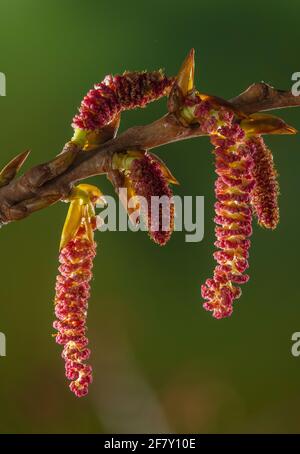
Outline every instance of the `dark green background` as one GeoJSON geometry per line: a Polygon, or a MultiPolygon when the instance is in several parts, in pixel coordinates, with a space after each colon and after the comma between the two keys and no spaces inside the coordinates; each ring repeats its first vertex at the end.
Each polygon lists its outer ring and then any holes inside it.
{"type": "MultiPolygon", "coordinates": [[[[27,219],[4,227],[1,231],[1,284],[0,329],[7,337],[7,357],[0,359],[0,432],[32,433],[157,432],[298,432],[300,426],[299,405],[300,358],[291,356],[291,334],[300,329],[299,272],[299,184],[300,136],[267,137],[278,167],[282,194],[280,198],[281,222],[275,233],[254,227],[250,266],[251,280],[245,287],[231,319],[217,321],[201,308],[200,285],[213,272],[213,160],[207,138],[167,145],[158,151],[181,182],[176,194],[205,196],[205,237],[201,243],[185,243],[183,233],[176,233],[165,248],[156,247],[144,233],[97,233],[98,248],[88,322],[95,379],[87,398],[77,399],[68,391],[60,349],[52,338],[53,298],[60,233],[66,211],[65,204],[58,204],[27,219]]],[[[292,72],[300,71],[299,48],[299,1],[158,1],[74,1],[0,0],[0,70],[7,76],[7,96],[0,98],[1,161],[3,165],[14,155],[27,148],[33,151],[26,168],[51,158],[59,152],[72,133],[70,122],[85,92],[106,74],[136,69],[165,67],[168,74],[175,74],[189,49],[196,48],[196,81],[199,89],[226,98],[234,96],[255,81],[265,80],[277,87],[290,89],[292,72]]],[[[141,111],[123,114],[122,130],[132,125],[147,123],[165,112],[165,100],[141,111]]],[[[300,129],[300,110],[292,109],[280,113],[285,120],[300,129]]],[[[104,176],[93,180],[106,193],[113,194],[104,176]]]]}

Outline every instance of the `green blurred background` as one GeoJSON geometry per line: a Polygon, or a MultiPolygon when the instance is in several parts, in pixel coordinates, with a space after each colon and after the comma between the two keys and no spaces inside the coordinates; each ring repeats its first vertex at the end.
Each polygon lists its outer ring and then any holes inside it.
{"type": "MultiPolygon", "coordinates": [[[[201,308],[200,284],[212,274],[214,178],[213,159],[207,137],[169,145],[157,150],[181,183],[176,194],[205,196],[205,237],[201,243],[185,243],[183,233],[175,233],[166,248],[155,246],[144,233],[97,233],[98,247],[88,321],[94,378],[88,397],[79,400],[68,390],[60,348],[52,338],[53,298],[60,233],[67,205],[59,204],[1,229],[1,284],[0,329],[7,336],[7,356],[0,358],[0,433],[39,433],[232,432],[298,432],[300,427],[299,396],[300,360],[291,355],[291,334],[300,330],[299,253],[299,186],[300,136],[266,138],[278,166],[282,194],[280,198],[281,222],[276,232],[268,232],[254,226],[250,266],[251,280],[245,287],[231,319],[217,321],[201,308]]],[[[105,74],[130,70],[165,68],[168,74],[175,74],[190,47],[196,48],[196,81],[199,89],[226,98],[235,96],[253,82],[263,80],[279,88],[290,89],[292,72],[299,71],[299,1],[182,1],[73,1],[2,0],[0,7],[0,69],[7,77],[7,96],[0,98],[1,135],[1,163],[5,164],[14,155],[27,148],[33,152],[25,168],[52,158],[71,136],[70,122],[82,97],[94,82],[100,81],[105,74]]],[[[164,113],[166,108],[164,100],[142,110],[123,114],[121,129],[151,121],[164,113]]],[[[300,108],[280,112],[286,121],[300,129],[300,108]]],[[[114,193],[104,177],[93,179],[108,194],[114,193]]]]}

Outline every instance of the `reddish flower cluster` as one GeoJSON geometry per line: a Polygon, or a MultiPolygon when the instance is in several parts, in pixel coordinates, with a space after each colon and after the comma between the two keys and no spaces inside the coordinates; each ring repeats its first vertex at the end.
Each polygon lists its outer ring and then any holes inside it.
{"type": "Polygon", "coordinates": [[[260,136],[253,136],[248,141],[248,146],[247,151],[252,156],[254,163],[252,170],[252,174],[256,183],[251,195],[251,204],[261,226],[271,229],[275,229],[279,221],[279,210],[278,203],[279,187],[277,179],[277,172],[275,168],[272,154],[265,144],[263,140],[260,136]]]}
{"type": "Polygon", "coordinates": [[[216,236],[218,240],[214,243],[220,250],[213,254],[218,264],[215,269],[213,279],[207,279],[205,283],[201,288],[203,298],[205,299],[204,308],[213,312],[213,317],[222,318],[231,315],[233,303],[241,294],[240,288],[233,285],[243,283],[250,279],[248,275],[243,274],[248,267],[248,252],[250,245],[249,237],[252,233],[251,221],[253,213],[257,216],[260,225],[270,229],[276,228],[279,218],[278,198],[279,188],[272,154],[265,144],[261,136],[263,132],[292,134],[297,131],[279,118],[264,114],[256,114],[245,118],[240,112],[233,111],[233,107],[225,101],[208,95],[202,95],[192,89],[184,99],[180,115],[183,121],[189,124],[196,122],[204,133],[209,135],[212,143],[215,147],[214,153],[216,158],[216,172],[218,176],[215,186],[217,200],[215,207],[216,236]]]}
{"type": "MultiPolygon", "coordinates": [[[[279,190],[272,155],[261,138],[263,133],[292,134],[297,131],[277,117],[265,114],[246,115],[235,110],[231,104],[219,98],[198,93],[194,85],[194,53],[193,48],[183,63],[176,79],[166,77],[162,71],[150,72],[126,72],[122,75],[108,76],[85,96],[72,124],[75,130],[71,144],[76,144],[76,149],[91,150],[115,136],[119,126],[121,111],[142,107],[169,93],[168,107],[170,118],[176,116],[183,126],[196,126],[209,136],[214,148],[216,175],[215,192],[217,200],[215,204],[216,241],[215,246],[219,249],[213,254],[217,263],[212,277],[201,286],[202,297],[206,300],[202,306],[218,319],[232,315],[234,300],[241,296],[240,284],[247,282],[249,278],[247,274],[253,212],[257,215],[258,221],[262,226],[274,229],[279,219],[277,200],[279,190]]],[[[96,227],[95,205],[103,199],[101,191],[94,186],[82,184],[72,190],[69,197],[71,203],[62,234],[61,245],[59,275],[56,282],[55,311],[57,319],[52,326],[57,330],[56,343],[63,345],[62,357],[65,361],[66,377],[71,381],[70,389],[78,397],[86,395],[92,379],[92,367],[86,363],[90,355],[86,333],[86,322],[93,262],[96,252],[96,245],[93,239],[93,231],[96,227]]],[[[156,156],[144,150],[136,149],[114,153],[108,176],[116,189],[127,188],[126,194],[119,192],[120,197],[133,221],[141,215],[147,225],[150,238],[160,245],[166,245],[174,229],[174,200],[169,184],[178,182],[163,162],[156,156]]]]}
{"type": "Polygon", "coordinates": [[[148,232],[151,239],[156,243],[164,246],[170,237],[174,228],[174,210],[173,195],[166,178],[161,169],[161,164],[146,152],[142,158],[134,159],[130,168],[129,177],[134,194],[138,197],[143,197],[147,202],[147,209],[141,202],[141,214],[145,220],[148,226],[148,232]],[[156,207],[156,201],[160,198],[162,202],[156,207]],[[156,200],[152,198],[155,196],[156,200]]]}
{"type": "Polygon", "coordinates": [[[213,136],[212,141],[216,146],[215,150],[216,162],[216,172],[218,176],[215,186],[217,201],[215,205],[216,216],[214,220],[218,225],[215,230],[217,239],[215,244],[220,250],[213,254],[218,264],[215,269],[213,279],[207,279],[205,285],[202,286],[202,295],[207,301],[204,305],[205,309],[212,311],[215,318],[222,318],[231,315],[233,301],[241,296],[241,289],[232,285],[246,283],[250,277],[243,272],[248,268],[248,252],[250,245],[249,237],[252,233],[251,221],[252,217],[250,206],[250,195],[255,183],[251,173],[253,162],[251,158],[247,153],[243,141],[244,133],[238,125],[221,128],[220,132],[225,138],[213,136]]]}
{"type": "MultiPolygon", "coordinates": [[[[86,322],[88,303],[90,288],[89,282],[92,277],[92,273],[93,259],[96,253],[96,245],[87,238],[85,225],[81,225],[77,232],[76,236],[61,250],[59,259],[61,264],[59,268],[60,273],[57,277],[55,303],[55,313],[58,320],[54,322],[53,326],[59,332],[56,336],[56,342],[64,346],[62,354],[65,362],[66,377],[71,380],[70,387],[71,391],[78,397],[85,396],[88,392],[88,387],[92,380],[92,367],[84,363],[90,357],[90,350],[87,348],[88,340],[86,336],[86,322]]],[[[95,228],[95,222],[93,219],[93,228],[95,228]]]]}
{"type": "Polygon", "coordinates": [[[78,114],[74,117],[72,125],[75,128],[79,128],[85,130],[92,130],[99,129],[108,124],[122,111],[139,107],[144,107],[149,103],[158,99],[168,93],[173,83],[173,79],[165,76],[162,71],[148,72],[126,72],[122,75],[113,76],[109,75],[100,83],[95,85],[93,89],[89,91],[82,101],[78,114]]]}
{"type": "Polygon", "coordinates": [[[218,264],[215,269],[213,278],[207,280],[201,288],[202,296],[206,301],[204,308],[212,312],[215,318],[223,318],[231,315],[233,307],[233,301],[241,296],[241,289],[233,284],[241,284],[248,281],[249,276],[243,273],[248,267],[248,252],[250,245],[249,237],[252,233],[252,214],[250,204],[251,192],[256,184],[252,174],[253,160],[248,151],[247,144],[248,140],[243,129],[234,121],[234,114],[224,107],[217,109],[208,101],[199,101],[199,97],[188,101],[188,105],[195,105],[194,114],[199,121],[202,131],[210,135],[212,144],[216,147],[214,151],[215,156],[216,172],[218,176],[215,186],[215,192],[217,200],[215,207],[216,214],[214,221],[218,224],[215,230],[217,240],[214,244],[221,250],[214,252],[214,257],[218,264]]]}
{"type": "Polygon", "coordinates": [[[233,300],[238,298],[241,293],[240,288],[233,285],[248,282],[249,276],[242,273],[248,268],[248,251],[250,244],[248,237],[252,234],[250,200],[250,193],[255,184],[251,175],[252,161],[245,151],[243,143],[236,142],[236,132],[242,140],[243,132],[238,126],[226,128],[226,138],[216,146],[215,152],[216,158],[216,172],[218,176],[215,188],[217,200],[215,207],[216,213],[215,222],[220,225],[216,229],[217,240],[215,244],[221,250],[213,253],[218,265],[215,270],[213,279],[208,279],[202,287],[202,296],[209,301],[203,305],[205,309],[213,311],[214,317],[219,318],[231,315],[233,300]]]}

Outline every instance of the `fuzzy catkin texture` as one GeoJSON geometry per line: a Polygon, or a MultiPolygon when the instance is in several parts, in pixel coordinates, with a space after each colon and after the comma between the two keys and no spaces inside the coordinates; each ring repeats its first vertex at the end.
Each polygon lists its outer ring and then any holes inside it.
{"type": "Polygon", "coordinates": [[[252,233],[252,213],[250,203],[250,195],[255,183],[252,173],[254,162],[247,148],[247,139],[243,130],[239,125],[233,122],[234,114],[221,107],[217,112],[209,102],[205,101],[199,103],[196,108],[195,113],[201,125],[202,130],[210,135],[211,141],[214,146],[216,172],[218,176],[215,185],[216,202],[215,207],[216,216],[214,220],[217,225],[215,229],[216,237],[215,245],[219,250],[214,253],[214,257],[217,263],[212,279],[207,279],[201,290],[202,296],[206,301],[203,306],[206,310],[211,311],[214,317],[218,319],[232,315],[233,301],[241,296],[241,290],[238,285],[247,282],[249,278],[248,274],[243,274],[248,267],[248,251],[250,247],[250,237],[252,233]]]}
{"type": "Polygon", "coordinates": [[[269,229],[274,229],[277,227],[279,220],[279,209],[278,205],[279,185],[277,180],[278,176],[275,167],[272,154],[265,144],[261,136],[255,136],[248,140],[248,152],[252,156],[254,163],[252,170],[252,174],[255,180],[255,185],[251,194],[251,203],[253,210],[257,217],[259,225],[269,229]]]}
{"type": "Polygon", "coordinates": [[[138,107],[144,107],[149,103],[158,99],[168,93],[173,83],[173,79],[166,77],[162,71],[148,72],[126,72],[122,75],[113,76],[109,75],[100,83],[95,85],[94,89],[90,90],[84,98],[79,109],[79,113],[74,118],[72,124],[73,128],[79,128],[85,130],[92,130],[99,129],[112,121],[120,112],[138,107]]]}
{"type": "Polygon", "coordinates": [[[226,127],[227,138],[220,140],[215,148],[216,170],[218,176],[215,186],[216,201],[215,208],[216,215],[214,220],[217,225],[215,231],[217,240],[214,245],[220,249],[213,254],[217,264],[212,279],[207,279],[201,290],[203,298],[207,300],[203,307],[212,312],[215,318],[223,318],[232,314],[234,300],[241,296],[241,288],[235,284],[243,284],[249,280],[249,275],[243,274],[249,266],[248,261],[250,242],[249,238],[252,233],[252,215],[250,205],[250,194],[255,182],[250,174],[253,162],[250,156],[245,153],[244,143],[236,141],[235,133],[238,133],[242,140],[243,131],[238,127],[226,127]]]}
{"type": "Polygon", "coordinates": [[[57,318],[53,325],[58,332],[56,339],[57,343],[64,346],[62,356],[65,361],[65,368],[66,376],[71,382],[69,386],[72,392],[78,397],[85,396],[88,392],[88,387],[92,380],[92,367],[84,362],[90,357],[90,350],[87,348],[88,340],[86,336],[86,322],[88,305],[88,301],[90,294],[90,286],[89,282],[92,277],[93,260],[96,254],[96,243],[92,244],[86,237],[85,227],[81,226],[78,231],[75,238],[68,243],[61,251],[59,257],[60,265],[59,269],[60,273],[57,277],[56,285],[55,308],[55,314],[57,318]]]}
{"type": "Polygon", "coordinates": [[[141,201],[141,214],[148,228],[148,234],[153,241],[161,246],[165,245],[170,238],[174,228],[174,208],[173,195],[166,179],[161,170],[159,162],[155,161],[149,154],[145,153],[143,157],[138,159],[134,159],[130,169],[129,177],[133,190],[137,197],[143,197],[147,203],[146,207],[141,201]],[[158,198],[161,198],[162,203],[158,203],[158,198]]]}

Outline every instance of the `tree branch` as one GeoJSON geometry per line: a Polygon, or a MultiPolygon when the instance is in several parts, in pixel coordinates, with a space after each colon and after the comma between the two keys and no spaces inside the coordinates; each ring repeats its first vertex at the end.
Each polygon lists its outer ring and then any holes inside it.
{"type": "Polygon", "coordinates": [[[276,89],[267,83],[262,82],[253,84],[245,91],[235,98],[232,98],[230,101],[236,108],[243,111],[244,113],[249,114],[260,111],[272,110],[290,107],[295,107],[300,105],[300,96],[294,96],[291,91],[287,91],[276,89]]]}
{"type": "MultiPolygon", "coordinates": [[[[67,198],[73,184],[80,180],[96,175],[107,173],[111,170],[111,157],[116,152],[138,149],[152,149],[170,143],[203,135],[200,128],[183,126],[173,114],[169,113],[153,123],[143,126],[133,127],[94,150],[89,152],[82,151],[74,144],[68,143],[61,154],[51,161],[32,168],[19,178],[12,181],[7,185],[0,188],[0,220],[2,224],[21,219],[60,200],[67,198]]],[[[247,114],[267,110],[296,106],[300,106],[300,96],[293,96],[291,92],[275,89],[269,85],[262,82],[251,85],[245,92],[229,101],[235,108],[247,114]]]]}

